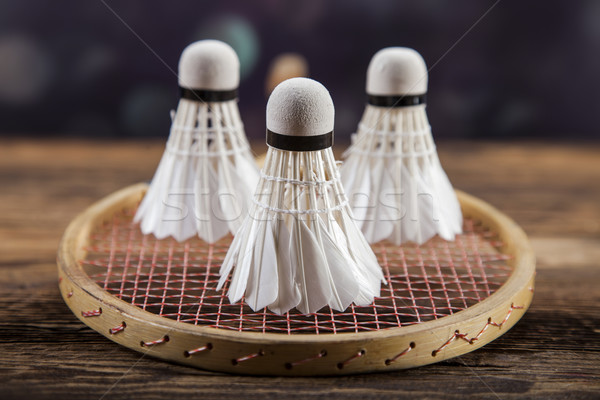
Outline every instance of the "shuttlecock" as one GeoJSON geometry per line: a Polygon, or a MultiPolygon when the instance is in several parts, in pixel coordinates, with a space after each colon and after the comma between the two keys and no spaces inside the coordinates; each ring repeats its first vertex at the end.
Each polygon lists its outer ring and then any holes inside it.
{"type": "Polygon", "coordinates": [[[340,170],[342,182],[350,200],[357,221],[370,244],[386,239],[396,244],[412,241],[420,245],[437,234],[444,239],[451,240],[462,231],[462,214],[456,195],[439,161],[425,109],[425,97],[427,90],[427,71],[425,63],[420,54],[410,48],[393,47],[380,50],[373,57],[368,68],[366,89],[368,97],[368,103],[350,147],[344,154],[345,160],[340,170]]]}
{"type": "Polygon", "coordinates": [[[239,60],[234,50],[227,44],[214,40],[203,40],[191,44],[183,51],[179,64],[179,85],[181,89],[181,98],[175,113],[165,151],[149,188],[135,215],[135,222],[141,222],[141,229],[144,234],[152,233],[159,239],[172,236],[179,242],[196,235],[208,243],[214,243],[229,232],[234,233],[240,227],[257,184],[260,172],[254,161],[244,130],[237,105],[237,89],[239,85],[239,60]]]}
{"type": "Polygon", "coordinates": [[[332,150],[334,118],[334,106],[327,89],[316,81],[305,78],[292,78],[278,85],[270,96],[267,106],[267,143],[269,147],[250,213],[237,233],[221,267],[218,289],[222,288],[234,266],[228,293],[231,302],[236,303],[245,295],[245,301],[254,311],[267,307],[276,314],[282,314],[295,307],[304,314],[315,312],[327,305],[336,310],[344,310],[353,302],[358,305],[369,305],[379,293],[383,275],[374,253],[355,223],[339,178],[339,174],[332,150]]]}

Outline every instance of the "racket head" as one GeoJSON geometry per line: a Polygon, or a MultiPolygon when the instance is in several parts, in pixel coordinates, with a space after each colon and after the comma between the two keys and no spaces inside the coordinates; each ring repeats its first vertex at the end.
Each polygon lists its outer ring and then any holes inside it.
{"type": "MultiPolygon", "coordinates": [[[[99,232],[121,229],[114,222],[116,217],[129,222],[121,225],[131,234],[142,236],[130,221],[147,188],[147,184],[138,184],[120,190],[97,202],[74,219],[65,232],[58,251],[59,288],[67,305],[82,322],[113,341],[140,352],[163,359],[214,371],[259,375],[333,375],[404,369],[437,362],[475,350],[503,334],[517,322],[529,307],[533,294],[535,271],[535,258],[525,232],[509,218],[485,202],[463,192],[457,192],[465,220],[473,222],[478,228],[471,232],[483,245],[492,247],[498,253],[496,274],[486,274],[483,268],[479,278],[490,279],[498,277],[498,283],[480,299],[470,295],[454,296],[462,299],[466,307],[439,307],[442,311],[423,313],[423,317],[413,319],[402,317],[408,323],[373,325],[373,321],[384,320],[376,306],[339,314],[327,310],[310,317],[316,320],[307,330],[298,316],[285,317],[291,328],[281,330],[271,329],[269,323],[274,317],[265,312],[263,326],[251,318],[259,318],[238,305],[240,327],[207,321],[205,316],[187,321],[178,314],[171,316],[145,308],[135,299],[124,295],[127,291],[128,274],[121,271],[121,287],[118,293],[112,284],[120,282],[116,273],[107,285],[101,285],[106,275],[90,273],[90,267],[109,269],[111,261],[98,262],[98,240],[105,240],[99,232]],[[353,327],[345,322],[348,318],[358,321],[353,327]],[[335,329],[336,317],[340,322],[340,326],[351,329],[335,329]]],[[[416,276],[405,269],[404,275],[387,273],[388,285],[381,288],[389,294],[380,304],[388,304],[395,299],[406,302],[408,298],[389,288],[399,276],[416,276]]],[[[429,286],[444,284],[442,276],[451,278],[445,284],[450,285],[464,279],[444,272],[423,272],[422,277],[429,286]]],[[[430,288],[428,295],[434,307],[450,299],[448,293],[457,291],[446,287],[440,293],[430,288]],[[436,295],[445,292],[445,299],[436,295]]],[[[466,255],[467,261],[485,268],[494,263],[476,255],[481,247],[474,246],[475,253],[466,255]]],[[[396,248],[403,256],[397,261],[404,264],[410,251],[421,253],[421,247],[408,245],[396,248]]],[[[405,308],[416,313],[429,307],[408,303],[405,308]]],[[[378,256],[392,245],[373,246],[378,256]]],[[[223,314],[229,322],[236,319],[228,308],[223,314]]],[[[230,307],[223,291],[219,302],[224,307],[230,307]]],[[[118,242],[125,232],[120,232],[111,239],[118,242]]],[[[218,265],[212,265],[213,273],[218,275],[218,265]]],[[[207,313],[218,319],[219,311],[207,313]]],[[[394,312],[399,315],[402,308],[394,306],[394,312]]],[[[161,277],[168,281],[168,272],[163,272],[161,277]]],[[[148,299],[154,296],[146,294],[137,297],[148,299]]],[[[472,287],[481,287],[480,281],[472,287]]],[[[159,300],[165,304],[165,295],[159,300]]],[[[227,250],[225,242],[221,251],[227,250]]]]}

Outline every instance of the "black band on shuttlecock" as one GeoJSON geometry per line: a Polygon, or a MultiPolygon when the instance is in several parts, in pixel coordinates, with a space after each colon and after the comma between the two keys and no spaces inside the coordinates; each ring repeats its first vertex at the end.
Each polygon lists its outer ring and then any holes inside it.
{"type": "Polygon", "coordinates": [[[276,133],[267,129],[267,139],[266,141],[269,146],[282,150],[291,151],[315,151],[325,149],[331,147],[333,144],[333,131],[325,134],[313,136],[289,136],[276,133]]]}
{"type": "Polygon", "coordinates": [[[224,91],[210,90],[203,90],[180,87],[181,93],[181,97],[190,100],[194,101],[215,102],[221,102],[233,100],[238,97],[238,90],[236,89],[224,91]]]}
{"type": "Polygon", "coordinates": [[[403,107],[414,106],[426,103],[426,94],[421,94],[421,95],[387,96],[371,95],[367,95],[367,103],[374,106],[385,107],[403,107]]]}

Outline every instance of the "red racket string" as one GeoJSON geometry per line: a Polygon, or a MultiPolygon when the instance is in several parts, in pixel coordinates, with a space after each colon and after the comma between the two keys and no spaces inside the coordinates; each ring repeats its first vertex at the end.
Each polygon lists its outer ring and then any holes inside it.
{"type": "Polygon", "coordinates": [[[351,305],[344,313],[325,308],[314,314],[303,315],[295,311],[279,316],[265,310],[254,312],[244,304],[230,304],[226,295],[228,287],[216,292],[220,265],[232,240],[231,235],[211,246],[198,239],[191,239],[181,244],[172,239],[157,240],[154,236],[142,234],[138,226],[131,221],[135,210],[127,210],[115,215],[112,220],[100,226],[92,233],[86,256],[81,263],[87,274],[102,288],[119,299],[152,313],[183,322],[230,330],[281,333],[285,334],[306,333],[314,334],[370,331],[410,325],[444,317],[467,308],[490,296],[507,280],[512,271],[507,262],[509,257],[498,250],[503,245],[494,233],[484,228],[474,220],[465,219],[464,232],[451,243],[436,237],[420,247],[410,244],[399,247],[386,242],[375,245],[374,249],[382,266],[387,284],[382,286],[381,294],[372,305],[361,307],[351,305]]]}

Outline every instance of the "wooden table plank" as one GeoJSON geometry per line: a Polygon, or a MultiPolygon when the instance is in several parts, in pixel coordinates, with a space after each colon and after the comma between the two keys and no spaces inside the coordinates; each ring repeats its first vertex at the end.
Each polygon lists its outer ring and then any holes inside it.
{"type": "Polygon", "coordinates": [[[123,398],[140,397],[157,398],[196,395],[208,398],[251,396],[265,398],[303,398],[307,397],[356,398],[412,397],[477,398],[486,397],[506,399],[523,397],[550,398],[598,398],[600,394],[600,299],[598,258],[600,249],[600,146],[530,143],[438,143],[442,162],[455,185],[495,205],[518,221],[531,237],[539,257],[536,292],[531,309],[511,331],[483,349],[446,362],[406,371],[332,378],[279,378],[232,376],[203,371],[159,361],[118,346],[81,324],[64,305],[57,290],[55,254],[59,239],[69,221],[92,202],[124,186],[151,178],[165,143],[137,141],[121,142],[102,141],[4,139],[0,146],[0,224],[0,397],[5,398],[123,398]]]}

